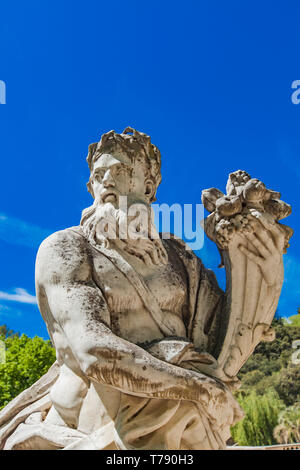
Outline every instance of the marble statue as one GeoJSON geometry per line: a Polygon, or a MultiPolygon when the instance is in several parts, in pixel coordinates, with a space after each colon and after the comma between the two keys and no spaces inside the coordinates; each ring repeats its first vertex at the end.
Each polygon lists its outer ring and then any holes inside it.
{"type": "Polygon", "coordinates": [[[227,278],[226,291],[221,290],[212,271],[204,267],[200,259],[177,236],[157,234],[150,208],[161,180],[161,155],[146,134],[127,127],[120,135],[112,131],[103,135],[99,143],[90,145],[87,160],[90,170],[88,189],[94,199],[93,205],[83,211],[80,225],[54,233],[40,245],[36,262],[36,291],[39,307],[57,354],[57,361],[41,379],[9,403],[0,413],[0,449],[117,449],[124,450],[147,449],[224,449],[230,434],[230,427],[243,418],[243,413],[233,394],[238,385],[237,373],[260,341],[273,341],[274,333],[270,325],[276,309],[283,281],[283,257],[293,230],[277,221],[291,214],[291,207],[280,200],[280,194],[267,188],[262,182],[241,171],[230,173],[225,195],[215,187],[202,192],[202,202],[210,214],[204,221],[205,233],[218,246],[227,278]],[[127,228],[124,235],[124,223],[135,219],[119,207],[120,196],[125,197],[129,208],[137,204],[149,215],[136,226],[135,237],[131,237],[127,228]],[[116,222],[114,231],[108,229],[112,222],[116,222]]]}

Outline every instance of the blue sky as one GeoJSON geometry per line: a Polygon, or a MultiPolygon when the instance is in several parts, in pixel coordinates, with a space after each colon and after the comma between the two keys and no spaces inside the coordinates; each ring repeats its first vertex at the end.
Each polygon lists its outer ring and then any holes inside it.
{"type": "MultiPolygon", "coordinates": [[[[39,243],[50,233],[79,223],[81,210],[92,202],[85,185],[88,178],[88,167],[85,160],[88,144],[99,140],[102,133],[112,129],[121,132],[128,124],[149,134],[162,153],[162,183],[158,193],[158,203],[200,203],[202,189],[214,186],[224,191],[228,172],[243,169],[265,182],[268,187],[281,191],[283,200],[293,205],[293,213],[286,221],[295,231],[289,252],[285,257],[286,275],[278,311],[285,316],[295,314],[300,302],[300,240],[298,187],[300,183],[300,106],[291,103],[292,82],[300,78],[300,51],[299,2],[266,1],[155,1],[56,1],[13,1],[1,3],[0,28],[0,79],[6,83],[6,105],[0,104],[0,152],[1,156],[0,217],[0,322],[26,334],[48,336],[34,300],[34,262],[39,243]]],[[[203,249],[197,253],[210,268],[217,269],[218,255],[213,244],[206,240],[203,249]]],[[[224,273],[217,276],[224,284],[224,273]]]]}

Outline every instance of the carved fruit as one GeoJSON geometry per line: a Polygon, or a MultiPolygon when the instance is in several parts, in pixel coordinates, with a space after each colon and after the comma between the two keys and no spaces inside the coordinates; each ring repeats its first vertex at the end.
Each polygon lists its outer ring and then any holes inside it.
{"type": "Polygon", "coordinates": [[[291,206],[283,201],[276,199],[270,199],[264,203],[265,210],[272,215],[276,220],[280,220],[290,215],[291,213],[291,206]]]}
{"type": "Polygon", "coordinates": [[[213,212],[215,210],[216,206],[216,201],[224,195],[221,191],[215,188],[211,188],[209,189],[203,190],[202,193],[201,199],[204,206],[209,212],[213,212]]]}
{"type": "Polygon", "coordinates": [[[280,199],[281,197],[281,193],[279,193],[279,192],[267,189],[264,199],[265,201],[269,199],[280,199]]]}
{"type": "Polygon", "coordinates": [[[216,209],[219,214],[224,217],[228,217],[239,213],[242,209],[242,203],[239,197],[240,196],[225,196],[217,200],[216,205],[216,209]]]}
{"type": "Polygon", "coordinates": [[[266,187],[260,180],[256,179],[250,179],[252,180],[248,181],[244,187],[243,192],[244,199],[248,202],[254,202],[258,203],[263,201],[267,192],[266,187]]]}
{"type": "Polygon", "coordinates": [[[250,180],[250,175],[244,171],[240,170],[235,171],[237,172],[230,173],[228,179],[226,187],[226,191],[228,195],[238,195],[240,194],[242,190],[244,185],[250,180]]]}

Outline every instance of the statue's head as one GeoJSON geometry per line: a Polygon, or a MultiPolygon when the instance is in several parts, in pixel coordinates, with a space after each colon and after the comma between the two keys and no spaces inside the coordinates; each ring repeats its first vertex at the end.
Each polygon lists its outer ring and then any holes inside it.
{"type": "Polygon", "coordinates": [[[100,143],[90,144],[87,159],[90,170],[90,178],[87,184],[89,191],[94,199],[94,204],[82,211],[81,225],[87,237],[92,244],[104,247],[112,247],[117,246],[128,253],[137,257],[147,264],[166,264],[168,259],[167,253],[155,228],[150,205],[155,199],[156,192],[161,180],[161,158],[159,150],[151,142],[149,136],[128,127],[121,134],[111,131],[101,136],[100,143]]]}
{"type": "Polygon", "coordinates": [[[152,144],[149,136],[145,134],[128,127],[120,135],[113,131],[103,134],[99,142],[90,145],[87,160],[90,170],[90,178],[87,186],[90,193],[98,204],[109,202],[117,204],[118,196],[128,196],[129,202],[135,202],[152,203],[155,199],[156,192],[161,180],[161,159],[160,152],[157,147],[152,144]]]}

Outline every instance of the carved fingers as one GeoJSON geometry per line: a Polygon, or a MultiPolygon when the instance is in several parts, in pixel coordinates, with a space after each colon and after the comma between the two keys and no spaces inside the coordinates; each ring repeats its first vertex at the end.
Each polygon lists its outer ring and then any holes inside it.
{"type": "Polygon", "coordinates": [[[274,285],[278,277],[281,273],[282,263],[282,257],[283,247],[282,236],[276,230],[270,231],[265,229],[260,222],[256,222],[261,226],[256,226],[253,233],[244,234],[248,242],[248,246],[240,245],[239,248],[242,253],[250,260],[258,265],[261,271],[263,277],[268,285],[270,286],[274,285]],[[274,233],[277,238],[274,239],[274,233]],[[280,247],[278,247],[278,243],[280,243],[280,247]]]}
{"type": "Polygon", "coordinates": [[[252,245],[256,248],[258,253],[261,258],[267,258],[271,255],[274,250],[275,252],[275,247],[272,239],[269,235],[269,234],[264,233],[260,233],[259,236],[254,233],[250,234],[246,235],[246,236],[252,245]]]}
{"type": "Polygon", "coordinates": [[[277,249],[280,253],[284,253],[285,236],[285,232],[282,226],[274,221],[270,221],[267,217],[257,211],[252,211],[252,217],[251,224],[254,230],[263,240],[267,244],[272,244],[272,248],[275,250],[277,249]]]}
{"type": "Polygon", "coordinates": [[[258,265],[260,266],[263,260],[260,256],[257,255],[252,252],[247,248],[243,245],[239,245],[239,248],[242,253],[252,261],[258,265]]]}

